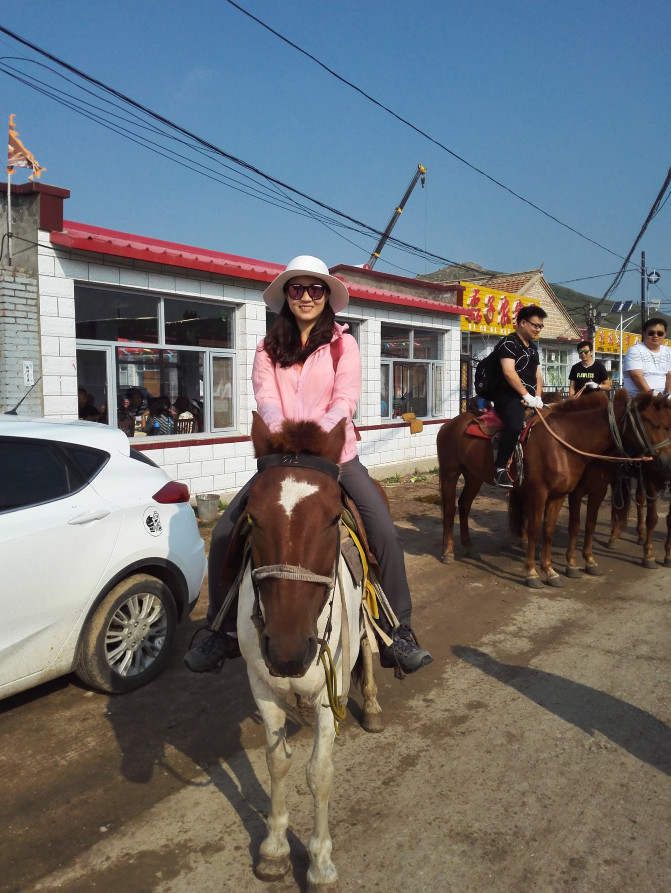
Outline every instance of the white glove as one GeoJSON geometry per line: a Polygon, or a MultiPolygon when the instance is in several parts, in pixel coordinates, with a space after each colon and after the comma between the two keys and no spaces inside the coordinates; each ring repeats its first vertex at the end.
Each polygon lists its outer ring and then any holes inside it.
{"type": "Polygon", "coordinates": [[[533,396],[527,392],[522,399],[525,405],[530,408],[537,408],[539,409],[543,407],[543,402],[541,396],[533,396]]]}
{"type": "Polygon", "coordinates": [[[599,384],[593,381],[590,381],[586,383],[585,388],[588,390],[599,389],[599,384]]]}

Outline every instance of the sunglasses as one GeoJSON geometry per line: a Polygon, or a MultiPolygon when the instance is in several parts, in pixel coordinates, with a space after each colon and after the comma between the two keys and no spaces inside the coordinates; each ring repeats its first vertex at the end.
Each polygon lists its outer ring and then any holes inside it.
{"type": "Polygon", "coordinates": [[[665,337],[666,333],[664,330],[649,330],[645,332],[646,337],[647,336],[665,337]]]}
{"type": "Polygon", "coordinates": [[[311,300],[318,301],[322,299],[327,292],[327,286],[320,283],[314,283],[306,286],[301,284],[292,283],[285,286],[285,292],[291,300],[296,301],[302,299],[304,294],[307,293],[311,300]]]}

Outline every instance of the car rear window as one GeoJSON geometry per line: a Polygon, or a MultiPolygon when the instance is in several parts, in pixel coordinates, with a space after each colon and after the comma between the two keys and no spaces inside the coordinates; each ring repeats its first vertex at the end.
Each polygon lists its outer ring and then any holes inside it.
{"type": "Polygon", "coordinates": [[[103,451],[78,445],[20,438],[0,438],[0,512],[57,500],[77,491],[90,481],[105,464],[109,458],[109,454],[103,451]]]}

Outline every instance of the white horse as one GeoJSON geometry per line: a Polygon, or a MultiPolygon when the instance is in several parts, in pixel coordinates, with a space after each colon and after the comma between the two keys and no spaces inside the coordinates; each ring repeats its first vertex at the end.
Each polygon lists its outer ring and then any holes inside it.
{"type": "MultiPolygon", "coordinates": [[[[264,723],[267,741],[267,759],[271,780],[271,803],[267,836],[261,845],[255,874],[265,880],[279,880],[289,869],[288,815],[286,805],[286,778],[292,756],[285,729],[287,707],[295,704],[297,698],[314,708],[314,742],[306,777],[315,802],[314,828],[309,843],[308,889],[324,890],[337,884],[337,872],[331,857],[332,843],[329,830],[328,805],[333,776],[332,748],[340,702],[327,688],[327,672],[333,668],[339,694],[348,692],[350,676],[360,652],[362,588],[354,584],[339,550],[338,518],[342,509],[336,462],[342,448],[345,427],[341,423],[328,435],[311,423],[286,424],[281,435],[272,435],[256,413],[251,434],[259,461],[261,471],[251,488],[247,505],[251,558],[240,585],[237,626],[240,650],[246,662],[252,693],[264,723]],[[322,441],[317,451],[315,440],[322,441]]],[[[361,646],[364,682],[364,728],[378,732],[382,727],[369,642],[365,637],[361,646]]]]}

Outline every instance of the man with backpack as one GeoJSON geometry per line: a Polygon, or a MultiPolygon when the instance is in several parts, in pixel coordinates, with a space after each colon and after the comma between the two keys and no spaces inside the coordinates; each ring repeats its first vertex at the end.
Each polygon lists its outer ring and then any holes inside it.
{"type": "Polygon", "coordinates": [[[507,465],[523,428],[526,408],[541,408],[543,404],[541,397],[543,386],[539,355],[534,339],[539,337],[547,314],[540,306],[530,305],[522,308],[517,315],[515,332],[500,339],[491,354],[480,364],[487,367],[481,376],[487,378],[486,395],[493,403],[496,411],[504,425],[496,459],[495,484],[505,488],[512,488],[513,482],[507,470],[507,465]]]}

